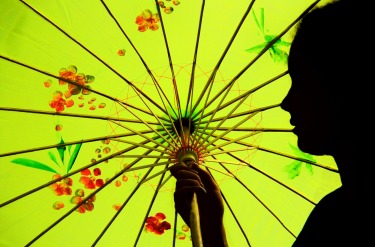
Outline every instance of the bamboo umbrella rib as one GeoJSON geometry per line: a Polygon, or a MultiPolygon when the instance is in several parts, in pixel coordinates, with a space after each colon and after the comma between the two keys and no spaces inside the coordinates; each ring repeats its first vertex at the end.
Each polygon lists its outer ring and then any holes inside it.
{"type": "MultiPolygon", "coordinates": [[[[176,103],[177,101],[177,106],[178,118],[181,130],[183,129],[182,120],[181,122],[182,116],[181,107],[180,98],[176,81],[176,78],[173,65],[172,59],[169,47],[169,45],[165,31],[165,29],[162,15],[160,9],[159,1],[157,0],[155,0],[155,4],[156,4],[159,17],[162,31],[163,34],[164,42],[168,57],[170,70],[172,74],[172,83],[174,88],[176,103]]],[[[178,139],[181,140],[181,138],[178,139]]]]}
{"type": "MultiPolygon", "coordinates": [[[[200,36],[203,19],[204,10],[205,4],[205,0],[202,1],[198,27],[197,34],[196,44],[194,52],[192,67],[191,73],[190,82],[188,93],[188,98],[186,108],[186,114],[188,111],[189,103],[190,101],[190,110],[192,110],[192,103],[194,87],[195,71],[199,45],[200,36]]],[[[191,114],[189,114],[189,121],[191,118],[191,114]]],[[[190,130],[190,125],[189,128],[190,130]]]]}
{"type": "MultiPolygon", "coordinates": [[[[253,0],[249,5],[237,27],[235,31],[225,49],[223,53],[210,76],[206,84],[194,106],[190,114],[189,118],[193,118],[193,119],[199,114],[198,126],[200,125],[204,111],[208,106],[208,101],[216,75],[217,72],[228,51],[239,31],[242,25],[250,11],[255,0],[253,0]],[[191,117],[191,116],[202,99],[207,90],[207,94],[204,105],[195,115],[191,117]]],[[[197,138],[196,137],[196,131],[193,136],[193,140],[192,146],[195,146],[198,141],[201,137],[197,138]]]]}
{"type": "MultiPolygon", "coordinates": [[[[154,174],[153,175],[148,177],[148,178],[143,181],[143,183],[144,183],[154,178],[164,174],[168,171],[169,171],[169,168],[167,168],[163,170],[154,174]]],[[[169,164],[174,164],[174,162],[170,161],[171,162],[165,162],[169,164]]]]}
{"type": "MultiPolygon", "coordinates": [[[[118,138],[132,136],[136,135],[133,133],[124,133],[126,134],[121,134],[105,136],[77,141],[66,142],[62,144],[56,144],[45,146],[28,149],[15,151],[6,153],[0,154],[0,157],[12,156],[13,155],[21,154],[38,151],[55,148],[63,147],[76,144],[80,144],[98,141],[110,139],[114,138],[118,138]]],[[[148,133],[152,133],[153,132],[148,130],[146,131],[142,131],[140,132],[144,134],[148,133]]]]}
{"type": "MultiPolygon", "coordinates": [[[[143,231],[144,227],[144,225],[150,213],[152,207],[155,201],[157,195],[159,191],[160,187],[161,184],[165,175],[165,172],[160,178],[159,183],[158,181],[157,189],[156,189],[152,198],[150,202],[149,207],[146,213],[142,224],[141,225],[141,226],[135,241],[134,246],[137,246],[137,244],[139,240],[140,236],[143,231]]],[[[169,165],[166,165],[166,169],[168,166],[169,165]]]]}
{"type": "MultiPolygon", "coordinates": [[[[242,75],[245,72],[271,47],[286,33],[297,23],[298,23],[300,19],[312,9],[316,4],[320,2],[320,0],[317,0],[309,6],[303,13],[292,22],[277,36],[262,49],[262,51],[257,54],[255,58],[238,73],[229,83],[224,86],[222,90],[217,93],[212,99],[206,107],[207,107],[214,101],[225,91],[229,91],[232,86],[236,80],[238,80],[242,75]]],[[[200,115],[200,112],[196,113],[200,115]]]]}
{"type": "MultiPolygon", "coordinates": [[[[39,239],[45,234],[67,217],[73,212],[102,190],[105,188],[121,175],[128,169],[133,165],[137,163],[137,162],[142,159],[136,159],[138,160],[134,161],[128,166],[124,168],[118,173],[108,180],[106,182],[104,185],[96,189],[70,210],[54,222],[48,227],[39,234],[28,243],[25,246],[27,247],[32,245],[33,243],[39,239]]],[[[153,151],[149,150],[144,153],[146,154],[151,152],[153,151]]]]}
{"type": "MultiPolygon", "coordinates": [[[[80,114],[70,113],[51,111],[47,111],[31,109],[16,108],[8,107],[0,107],[0,111],[19,112],[34,114],[38,114],[56,116],[72,117],[81,118],[86,118],[98,120],[115,120],[120,122],[133,123],[141,123],[143,122],[135,119],[118,118],[106,116],[93,115],[85,114],[80,114]]],[[[154,122],[147,122],[148,124],[153,125],[158,125],[158,123],[154,122]]]]}
{"type": "MultiPolygon", "coordinates": [[[[250,132],[254,131],[263,132],[275,132],[273,133],[280,132],[292,132],[293,130],[294,129],[280,128],[256,128],[258,127],[252,128],[245,128],[247,127],[241,128],[237,128],[233,129],[230,127],[219,127],[221,128],[216,128],[216,130],[221,131],[227,131],[227,130],[243,132],[250,132]]],[[[207,130],[211,130],[215,128],[216,127],[208,127],[207,130]]]]}
{"type": "Polygon", "coordinates": [[[217,71],[218,71],[221,64],[235,39],[242,25],[246,19],[248,15],[251,10],[255,0],[252,0],[245,12],[232,36],[223,53],[219,59],[213,71],[203,89],[200,96],[198,98],[192,110],[192,112],[194,112],[203,96],[206,92],[210,84],[212,84],[215,78],[217,71]]]}
{"type": "MultiPolygon", "coordinates": [[[[101,233],[98,234],[98,236],[92,245],[92,246],[96,246],[96,245],[104,235],[114,221],[122,211],[133,196],[138,190],[140,188],[141,184],[142,183],[137,183],[137,184],[133,190],[130,194],[126,199],[119,209],[107,224],[101,232],[101,233]]],[[[151,166],[147,171],[140,181],[142,182],[145,178],[149,175],[153,168],[153,166],[151,166]]]]}
{"type": "MultiPolygon", "coordinates": [[[[186,108],[186,114],[187,114],[189,110],[188,119],[188,128],[190,131],[191,127],[192,118],[193,106],[194,86],[195,73],[197,56],[198,52],[200,35],[203,19],[204,10],[205,4],[205,0],[202,1],[202,2],[198,28],[197,33],[197,37],[194,55],[191,74],[189,90],[188,91],[188,98],[186,108]],[[190,109],[187,108],[191,107],[190,108],[190,109]]],[[[188,144],[189,146],[193,146],[194,138],[188,138],[188,144]]],[[[195,135],[195,134],[196,133],[192,134],[195,135]]]]}
{"type": "MultiPolygon", "coordinates": [[[[321,164],[315,162],[310,160],[294,156],[263,147],[253,145],[253,144],[242,141],[241,140],[233,139],[226,137],[222,137],[222,139],[229,142],[234,143],[248,147],[253,147],[261,151],[270,153],[284,157],[285,157],[298,161],[304,162],[323,169],[328,170],[333,172],[338,173],[338,172],[337,168],[334,168],[321,164]]],[[[240,139],[244,139],[248,137],[247,135],[246,137],[240,139]]],[[[260,133],[259,131],[257,134],[260,133]]]]}
{"type": "MultiPolygon", "coordinates": [[[[85,87],[81,85],[76,82],[60,77],[56,76],[38,69],[28,65],[22,63],[0,55],[0,58],[2,58],[9,61],[28,68],[41,73],[55,78],[61,80],[65,81],[69,83],[77,86],[81,88],[84,88],[90,91],[107,98],[114,101],[123,106],[126,110],[143,123],[147,125],[150,129],[152,129],[147,123],[141,119],[127,107],[125,107],[123,102],[119,101],[119,100],[104,94],[100,92],[94,90],[90,88],[85,87]]],[[[159,118],[152,112],[151,113],[158,121],[159,119],[159,124],[161,124],[163,126],[162,122],[160,122],[159,118]]],[[[143,102],[145,103],[141,97],[140,97],[143,102]]]]}
{"type": "Polygon", "coordinates": [[[212,119],[210,122],[206,121],[202,122],[203,124],[217,122],[217,121],[221,121],[225,118],[227,119],[231,119],[239,117],[246,116],[253,113],[257,112],[261,112],[274,109],[275,108],[280,106],[280,104],[273,104],[275,105],[264,106],[266,107],[261,107],[253,109],[246,111],[241,112],[228,115],[224,117],[220,117],[212,119]]]}
{"type": "MultiPolygon", "coordinates": [[[[233,178],[233,177],[232,175],[221,171],[217,169],[210,166],[206,165],[203,163],[198,165],[205,167],[207,170],[210,169],[214,171],[222,174],[223,175],[233,178]]],[[[217,163],[219,163],[218,161],[217,163]]]]}
{"type": "MultiPolygon", "coordinates": [[[[24,197],[29,195],[42,189],[54,183],[61,181],[61,180],[71,176],[82,171],[82,170],[90,168],[96,165],[108,160],[117,156],[128,152],[133,150],[138,147],[136,146],[132,146],[122,150],[121,150],[106,157],[100,159],[85,166],[81,167],[81,168],[74,171],[61,176],[62,177],[53,180],[26,192],[7,201],[0,204],[0,208],[9,204],[24,197]]],[[[60,145],[58,146],[63,146],[70,145],[74,142],[69,142],[71,143],[65,143],[64,145],[60,145]]],[[[147,141],[142,142],[142,144],[146,144],[150,142],[151,141],[145,140],[147,141]]],[[[76,143],[80,143],[82,142],[78,142],[76,143]]]]}
{"type": "MultiPolygon", "coordinates": [[[[132,145],[135,147],[141,147],[146,149],[150,149],[157,152],[165,154],[168,154],[169,156],[169,152],[164,151],[157,148],[155,148],[159,146],[165,147],[158,143],[156,146],[156,147],[152,147],[142,144],[144,143],[139,143],[131,141],[120,139],[112,139],[110,140],[120,142],[132,145]]],[[[150,139],[149,142],[151,142],[150,139]]]]}
{"type": "MultiPolygon", "coordinates": [[[[238,219],[225,196],[221,189],[220,191],[221,195],[231,214],[235,220],[237,225],[242,233],[248,244],[248,246],[251,246],[250,242],[245,232],[238,219]]],[[[212,178],[213,177],[212,172],[209,170],[212,168],[207,168],[207,170],[210,174],[212,178]]]]}
{"type": "MultiPolygon", "coordinates": [[[[169,135],[171,136],[170,132],[167,129],[157,116],[149,107],[144,101],[140,96],[140,98],[144,103],[146,106],[150,111],[155,118],[162,127],[168,134],[169,135]]],[[[124,107],[126,109],[137,118],[145,124],[151,129],[153,128],[147,124],[147,122],[138,117],[138,116],[129,110],[128,108],[124,107]]],[[[177,146],[179,144],[173,139],[172,139],[177,146]]],[[[172,143],[168,143],[171,145],[175,147],[172,143]]],[[[160,134],[156,132],[156,134],[157,134],[159,135],[160,134]]],[[[137,92],[136,92],[137,94],[139,93],[137,92]]]]}
{"type": "MultiPolygon", "coordinates": [[[[214,130],[213,130],[205,137],[205,141],[206,140],[213,135],[214,139],[208,142],[204,147],[206,149],[213,143],[219,139],[220,139],[229,133],[230,133],[231,130],[228,130],[215,137],[213,134],[214,130]]],[[[249,115],[231,128],[231,129],[235,129],[236,128],[245,122],[249,119],[253,117],[257,112],[254,113],[249,115]]],[[[255,132],[247,134],[245,138],[256,134],[261,132],[255,132]]],[[[225,143],[219,145],[223,146],[228,145],[231,143],[229,142],[225,143]]],[[[208,151],[212,151],[214,149],[208,149],[208,151]]],[[[242,139],[242,137],[239,138],[242,139]]]]}
{"type": "MultiPolygon", "coordinates": [[[[222,119],[217,126],[215,126],[216,128],[220,127],[231,114],[245,101],[247,97],[244,97],[244,98],[240,100],[236,106],[229,112],[229,114],[222,119]]],[[[253,117],[254,115],[258,113],[259,112],[255,112],[251,114],[250,114],[238,123],[237,124],[233,126],[233,129],[237,128],[239,126],[249,119],[253,117]]],[[[203,143],[207,141],[212,135],[216,130],[217,129],[214,129],[204,138],[203,143]]],[[[228,130],[221,134],[223,136],[230,132],[230,130],[228,130]]],[[[213,142],[216,141],[216,138],[208,143],[206,147],[210,145],[212,141],[213,142]]],[[[215,112],[215,113],[211,115],[211,120],[216,112],[215,110],[215,112]]],[[[201,134],[201,137],[205,131],[205,128],[201,134]]],[[[224,99],[226,95],[223,95],[225,96],[221,99],[224,99]]],[[[208,124],[204,127],[206,128],[208,125],[208,124]]],[[[222,101],[221,100],[219,105],[220,105],[222,101]]],[[[220,139],[220,134],[219,137],[220,139]]]]}
{"type": "MultiPolygon", "coordinates": [[[[316,202],[299,192],[285,184],[278,180],[273,177],[265,172],[254,166],[242,159],[237,156],[230,153],[228,153],[228,155],[244,164],[248,167],[257,172],[265,176],[275,182],[297,195],[301,197],[307,201],[314,205],[316,205],[316,202]]],[[[221,161],[220,163],[222,163],[221,161]]]]}
{"type": "MultiPolygon", "coordinates": [[[[138,51],[135,46],[130,39],[113,14],[103,0],[101,0],[102,3],[105,8],[116,24],[128,41],[134,50],[137,54],[143,64],[144,65],[154,84],[165,110],[164,113],[167,113],[170,122],[174,122],[169,112],[168,111],[164,101],[165,99],[169,105],[171,110],[173,111],[175,115],[177,115],[175,112],[173,107],[168,98],[165,94],[164,92],[157,82],[156,78],[155,77],[148,66],[143,58],[138,51]],[[162,96],[163,94],[164,98],[162,96]]],[[[173,126],[174,129],[177,133],[175,126],[173,126]]]]}
{"type": "Polygon", "coordinates": [[[296,236],[281,220],[263,201],[248,187],[237,177],[228,169],[221,163],[219,161],[219,163],[226,171],[232,175],[233,175],[234,179],[238,182],[254,197],[269,213],[280,223],[283,228],[287,231],[295,238],[296,238],[296,236]]]}
{"type": "Polygon", "coordinates": [[[205,153],[205,157],[208,157],[214,155],[223,154],[239,152],[254,150],[256,150],[256,148],[254,147],[247,147],[249,148],[238,149],[222,150],[224,151],[213,152],[205,153]]]}
{"type": "MultiPolygon", "coordinates": [[[[124,202],[119,209],[107,224],[98,236],[94,242],[92,246],[95,246],[100,240],[104,235],[106,231],[107,231],[114,221],[122,211],[133,196],[138,190],[143,183],[144,180],[146,179],[153,169],[153,168],[157,166],[158,165],[163,165],[166,163],[158,163],[159,159],[155,159],[157,160],[154,163],[154,164],[147,166],[148,170],[144,176],[142,178],[137,184],[133,190],[130,194],[125,200],[124,202]]],[[[131,168],[123,172],[128,172],[133,168],[131,168]]],[[[150,153],[147,153],[143,154],[147,156],[150,153]]]]}
{"type": "Polygon", "coordinates": [[[123,80],[135,90],[135,92],[139,93],[138,95],[140,94],[147,99],[157,107],[164,113],[166,114],[165,110],[154,101],[147,95],[145,94],[130,81],[113,68],[103,60],[91,51],[77,40],[69,34],[56,24],[50,20],[45,16],[23,0],[20,0],[22,3],[53,26],[70,39],[82,48],[99,61],[109,69],[115,74],[123,80]]]}
{"type": "Polygon", "coordinates": [[[152,158],[166,159],[170,159],[172,157],[170,156],[162,156],[146,155],[119,155],[113,158],[147,158],[145,159],[152,158]]]}
{"type": "MultiPolygon", "coordinates": [[[[112,122],[138,135],[139,136],[140,136],[146,139],[152,141],[150,142],[154,142],[154,143],[159,145],[161,143],[159,143],[155,140],[145,135],[140,132],[133,129],[122,124],[115,121],[110,121],[112,122]]],[[[159,136],[164,136],[162,135],[158,132],[156,130],[152,129],[154,134],[156,131],[159,136]]],[[[166,147],[169,151],[173,152],[173,150],[168,147],[166,147]]],[[[167,143],[171,145],[171,143],[167,140],[165,140],[167,143]]]]}
{"type": "MultiPolygon", "coordinates": [[[[174,113],[174,110],[170,102],[162,89],[157,83],[157,81],[151,70],[135,46],[118,21],[104,1],[105,0],[101,0],[101,2],[108,13],[114,21],[119,29],[126,38],[130,44],[133,49],[136,53],[147,71],[151,78],[152,78],[153,82],[157,89],[160,97],[161,97],[160,93],[161,92],[172,110],[174,113]]],[[[164,104],[164,108],[166,109],[166,107],[164,104]]]]}
{"type": "Polygon", "coordinates": [[[247,98],[251,94],[258,91],[259,90],[264,87],[288,74],[288,71],[286,71],[265,82],[249,90],[235,98],[229,101],[224,104],[219,104],[219,106],[214,110],[207,113],[203,115],[203,119],[209,116],[210,115],[214,114],[219,111],[224,109],[234,103],[242,99],[243,98],[247,98]]]}

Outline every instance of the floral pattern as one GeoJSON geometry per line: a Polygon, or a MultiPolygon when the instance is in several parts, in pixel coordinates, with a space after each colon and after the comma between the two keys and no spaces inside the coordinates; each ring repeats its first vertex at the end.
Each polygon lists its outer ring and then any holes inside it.
{"type": "Polygon", "coordinates": [[[160,213],[156,213],[155,216],[151,216],[147,217],[145,227],[146,232],[152,232],[156,234],[157,235],[161,235],[163,234],[165,230],[167,230],[171,229],[171,226],[169,222],[165,221],[164,221],[166,217],[163,213],[159,212],[160,213]]]}
{"type": "Polygon", "coordinates": [[[138,31],[143,32],[150,30],[154,31],[158,29],[159,27],[158,23],[160,20],[158,13],[152,13],[149,9],[145,9],[140,15],[136,17],[136,21],[135,22],[138,26],[138,31]]]}

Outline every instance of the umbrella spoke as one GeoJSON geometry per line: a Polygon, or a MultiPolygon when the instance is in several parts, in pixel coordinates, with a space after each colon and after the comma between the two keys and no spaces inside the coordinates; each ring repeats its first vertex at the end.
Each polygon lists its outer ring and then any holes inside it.
{"type": "MultiPolygon", "coordinates": [[[[144,169],[145,168],[149,168],[145,174],[142,178],[137,184],[133,190],[120,207],[115,214],[107,224],[102,231],[98,236],[94,242],[92,246],[95,246],[104,235],[105,233],[109,228],[115,220],[125,207],[130,200],[135,194],[139,189],[145,179],[146,179],[153,169],[155,167],[159,165],[165,165],[165,162],[161,163],[158,163],[159,159],[156,159],[156,160],[153,164],[145,166],[139,167],[134,168],[133,170],[137,169],[138,168],[144,169]]],[[[141,158],[139,158],[135,161],[136,162],[128,167],[130,168],[124,171],[124,172],[128,172],[132,170],[132,166],[141,160],[141,158]]],[[[150,150],[143,154],[146,156],[150,153],[151,153],[151,150],[150,150]]]]}
{"type": "Polygon", "coordinates": [[[180,98],[176,81],[176,77],[174,69],[171,55],[167,38],[165,31],[164,23],[163,20],[162,15],[160,10],[160,6],[158,0],[155,0],[155,4],[156,4],[159,17],[165,45],[169,62],[170,70],[172,74],[172,82],[175,94],[175,98],[177,105],[177,113],[178,113],[177,117],[179,121],[181,131],[183,129],[182,120],[182,111],[181,107],[180,98]]]}
{"type": "MultiPolygon", "coordinates": [[[[79,114],[62,112],[50,111],[46,111],[31,109],[12,108],[10,107],[0,107],[1,112],[2,111],[19,112],[47,115],[56,116],[74,117],[79,118],[86,118],[100,120],[115,120],[120,122],[133,123],[143,123],[142,121],[134,119],[129,119],[113,117],[105,116],[94,115],[84,114],[79,114]]],[[[153,122],[147,122],[148,124],[152,125],[156,125],[159,123],[153,122]]]]}
{"type": "MultiPolygon", "coordinates": [[[[96,189],[75,206],[66,213],[61,217],[54,222],[48,227],[29,242],[26,246],[30,246],[32,244],[40,238],[46,233],[58,224],[63,220],[68,217],[71,213],[75,211],[81,206],[87,202],[88,202],[88,200],[92,198],[98,193],[105,188],[121,175],[127,170],[137,163],[142,158],[138,158],[138,159],[134,161],[130,164],[121,170],[120,172],[116,174],[111,178],[107,180],[105,184],[100,187],[96,189]]],[[[152,152],[152,150],[148,150],[145,154],[152,152]]]]}
{"type": "MultiPolygon", "coordinates": [[[[141,226],[134,244],[134,246],[136,246],[143,231],[145,223],[150,213],[152,207],[155,201],[157,195],[161,187],[160,187],[162,183],[164,177],[166,173],[165,171],[161,176],[156,189],[155,190],[154,194],[151,200],[147,211],[145,215],[145,217],[141,226]]],[[[169,165],[166,165],[166,168],[168,168],[169,165]]],[[[169,170],[168,169],[164,169],[167,170],[169,170]]]]}
{"type": "MultiPolygon", "coordinates": [[[[134,116],[137,118],[148,127],[152,130],[163,139],[168,142],[171,146],[176,147],[175,145],[174,145],[166,139],[165,138],[165,137],[161,135],[156,131],[145,121],[140,118],[134,113],[128,109],[129,108],[123,107],[126,109],[134,116]]],[[[168,130],[160,120],[154,113],[152,113],[154,117],[155,117],[158,122],[162,127],[168,134],[170,136],[171,136],[170,132],[168,130]]],[[[178,145],[178,144],[174,138],[171,138],[176,145],[178,145]]]]}
{"type": "MultiPolygon", "coordinates": [[[[223,87],[223,89],[218,92],[207,105],[206,107],[207,107],[213,103],[216,99],[226,91],[229,91],[237,80],[257,61],[260,57],[264,55],[266,51],[270,48],[286,33],[296,24],[298,23],[300,19],[312,9],[316,4],[320,2],[320,0],[317,0],[312,4],[298,17],[293,21],[278,35],[263,48],[250,63],[243,68],[230,82],[223,87]]],[[[201,111],[198,111],[197,114],[201,114],[201,111]]]]}
{"type": "MultiPolygon", "coordinates": [[[[242,159],[237,156],[230,153],[227,153],[228,155],[237,160],[246,166],[259,173],[263,175],[287,189],[295,194],[299,195],[301,197],[307,201],[314,205],[316,205],[317,204],[304,195],[295,190],[287,185],[276,179],[259,169],[255,167],[246,161],[242,159]]],[[[225,164],[223,162],[219,161],[221,164],[225,164]]],[[[220,148],[220,150],[224,150],[222,149],[220,148]]]]}
{"type": "MultiPolygon", "coordinates": [[[[201,99],[202,99],[208,88],[214,81],[217,72],[228,51],[235,39],[242,25],[246,19],[248,15],[251,10],[255,0],[252,0],[245,12],[236,29],[225,49],[222,55],[219,59],[218,62],[215,67],[207,82],[202,91],[191,112],[191,114],[194,112],[198,105],[201,99]]],[[[210,89],[207,94],[207,100],[211,91],[210,89]]],[[[203,109],[197,112],[198,115],[203,109]]],[[[196,116],[192,117],[195,118],[195,117],[196,116]]]]}
{"type": "MultiPolygon", "coordinates": [[[[228,201],[224,195],[224,193],[220,190],[221,195],[224,201],[231,213],[231,214],[235,220],[237,225],[240,229],[249,246],[251,246],[250,242],[244,230],[235,214],[228,201]]],[[[209,171],[213,168],[207,168],[207,170],[210,174],[212,178],[213,177],[211,171],[209,171]]]]}
{"type": "MultiPolygon", "coordinates": [[[[167,102],[170,108],[176,116],[178,116],[168,98],[163,90],[160,86],[152,72],[139,52],[122,27],[108,7],[103,0],[101,0],[102,3],[105,8],[114,21],[128,41],[140,59],[145,68],[152,79],[153,82],[160,98],[165,110],[163,111],[168,115],[169,119],[168,121],[173,122],[173,120],[166,106],[164,101],[168,101],[167,102]]],[[[174,129],[177,133],[177,131],[174,125],[173,126],[174,129]]],[[[148,105],[144,102],[146,106],[148,105]]]]}
{"type": "MultiPolygon", "coordinates": [[[[255,92],[269,84],[279,79],[288,74],[288,71],[285,71],[277,76],[257,86],[250,90],[249,90],[235,98],[229,101],[224,104],[219,104],[218,107],[215,108],[215,110],[205,114],[202,117],[203,119],[209,116],[209,115],[213,115],[223,109],[243,98],[247,98],[251,94],[255,92]]],[[[213,118],[212,116],[211,119],[213,118]]]]}
{"type": "MultiPolygon", "coordinates": [[[[208,134],[205,139],[206,140],[210,137],[212,136],[215,138],[206,144],[205,144],[203,148],[206,149],[213,143],[219,139],[220,139],[226,135],[226,134],[230,133],[231,129],[234,129],[242,124],[251,118],[259,112],[255,112],[255,113],[249,115],[238,123],[228,130],[217,136],[214,136],[213,135],[213,133],[215,130],[215,129],[209,133],[208,134]]],[[[252,133],[245,135],[245,138],[257,134],[262,132],[255,132],[253,133],[252,133]]],[[[230,144],[232,142],[228,142],[220,145],[222,145],[222,146],[230,144]]],[[[210,149],[209,148],[208,152],[213,150],[214,148],[210,149]]],[[[243,139],[243,137],[238,137],[241,139],[243,139]]],[[[237,140],[236,138],[235,140],[237,140]]]]}
{"type": "MultiPolygon", "coordinates": [[[[46,146],[33,148],[29,149],[16,151],[0,154],[0,157],[4,157],[14,155],[21,154],[38,151],[55,148],[58,148],[67,146],[71,145],[87,143],[92,142],[105,140],[113,138],[125,137],[137,135],[134,133],[124,133],[126,134],[122,134],[112,135],[100,137],[75,141],[67,142],[59,144],[55,144],[46,146]]],[[[154,132],[148,130],[146,131],[142,131],[140,132],[144,134],[148,133],[152,133],[154,132]]]]}
{"type": "MultiPolygon", "coordinates": [[[[247,186],[234,174],[225,166],[220,162],[218,163],[229,173],[233,176],[235,180],[241,184],[259,203],[278,221],[284,229],[288,231],[292,236],[296,238],[296,235],[288,228],[287,227],[275,213],[259,198],[251,189],[247,186]]],[[[213,158],[215,158],[214,156],[213,158]]]]}
{"type": "Polygon", "coordinates": [[[147,171],[140,181],[140,183],[137,183],[136,187],[133,190],[130,194],[126,199],[125,201],[120,207],[115,214],[108,223],[102,231],[98,236],[92,245],[92,246],[96,246],[96,245],[104,235],[105,233],[109,228],[121,212],[125,207],[130,200],[136,192],[137,192],[141,185],[141,183],[150,173],[153,169],[153,166],[151,166],[147,171]]]}
{"type": "MultiPolygon", "coordinates": [[[[177,115],[174,111],[173,107],[168,98],[162,89],[157,82],[157,81],[151,70],[148,66],[143,58],[135,46],[118,21],[109,8],[104,1],[105,0],[101,0],[101,1],[103,5],[118,27],[122,33],[126,38],[138,56],[148,73],[152,79],[154,84],[163,103],[164,104],[164,102],[160,94],[161,92],[169,105],[171,110],[177,115]]],[[[166,106],[164,105],[165,110],[166,108],[166,106]]]]}
{"type": "MultiPolygon", "coordinates": [[[[24,197],[32,194],[44,188],[49,186],[54,183],[61,181],[61,180],[71,176],[80,172],[83,170],[90,168],[101,163],[110,159],[131,151],[139,147],[138,145],[134,145],[122,150],[121,150],[106,157],[100,159],[85,166],[81,167],[81,168],[74,171],[61,176],[61,177],[53,180],[35,188],[28,191],[5,202],[0,204],[0,208],[20,199],[24,197]]],[[[68,143],[54,145],[54,147],[61,147],[69,145],[83,143],[81,142],[70,142],[68,143]]],[[[143,145],[151,142],[148,140],[146,140],[141,143],[143,145]]],[[[102,139],[97,138],[97,140],[105,140],[109,138],[108,135],[106,138],[102,139]]],[[[149,152],[153,151],[154,150],[150,149],[149,152]]],[[[146,146],[147,148],[152,148],[147,146],[146,146]]],[[[131,169],[134,170],[138,170],[136,169],[131,169]]],[[[157,147],[157,145],[154,146],[157,147]]]]}
{"type": "MultiPolygon", "coordinates": [[[[323,169],[331,171],[336,173],[340,172],[336,169],[338,168],[334,168],[321,164],[317,163],[313,161],[295,156],[290,155],[285,153],[279,152],[275,150],[264,148],[266,147],[254,146],[253,144],[242,141],[240,140],[246,138],[250,136],[246,135],[243,137],[235,139],[224,137],[220,138],[222,139],[229,142],[238,144],[250,148],[248,147],[253,147],[261,151],[271,153],[280,156],[289,158],[298,161],[304,162],[323,169]]],[[[216,147],[212,149],[211,150],[217,149],[216,148],[216,147]]],[[[220,145],[220,147],[224,146],[225,145],[220,145]]],[[[256,134],[260,133],[261,132],[257,132],[256,134]]]]}
{"type": "MultiPolygon", "coordinates": [[[[73,37],[56,24],[49,19],[30,5],[28,4],[23,0],[21,0],[21,2],[45,20],[56,28],[67,37],[74,42],[91,55],[109,69],[115,74],[123,80],[130,86],[131,86],[138,96],[141,95],[147,99],[152,103],[164,113],[167,114],[165,110],[147,95],[144,93],[130,81],[113,68],[107,63],[95,54],[73,37]]],[[[139,98],[143,101],[141,97],[139,98]]]]}
{"type": "MultiPolygon", "coordinates": [[[[136,134],[137,134],[137,135],[149,140],[159,145],[160,143],[157,142],[157,141],[150,138],[140,132],[133,129],[122,124],[115,121],[111,121],[114,123],[136,134]]],[[[161,137],[169,144],[171,145],[171,143],[162,135],[156,130],[152,129],[154,132],[155,133],[156,133],[161,137]]],[[[168,150],[172,152],[174,150],[170,150],[172,149],[166,147],[168,150]]],[[[173,137],[169,135],[170,138],[172,138],[173,137]]],[[[169,132],[167,133],[169,134],[169,132]]]]}

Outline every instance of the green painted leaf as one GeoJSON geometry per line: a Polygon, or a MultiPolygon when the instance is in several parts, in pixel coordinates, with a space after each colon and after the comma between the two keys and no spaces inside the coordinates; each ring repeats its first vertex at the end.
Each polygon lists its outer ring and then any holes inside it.
{"type": "MultiPolygon", "coordinates": [[[[64,162],[64,155],[66,148],[66,146],[61,146],[56,148],[59,154],[60,158],[63,164],[64,162]]],[[[61,139],[61,140],[59,144],[64,144],[64,142],[62,138],[61,139]]]]}
{"type": "Polygon", "coordinates": [[[73,152],[70,157],[67,169],[67,171],[68,173],[73,166],[77,157],[79,152],[82,145],[82,143],[78,143],[80,144],[76,144],[73,152]]]}
{"type": "Polygon", "coordinates": [[[55,170],[48,166],[37,161],[25,158],[18,158],[11,161],[11,162],[16,164],[21,165],[32,168],[34,168],[47,171],[54,173],[58,173],[55,170]]]}
{"type": "Polygon", "coordinates": [[[286,170],[288,173],[288,175],[290,179],[294,179],[298,176],[300,175],[302,162],[300,161],[295,161],[290,164],[286,166],[286,170]]]}
{"type": "Polygon", "coordinates": [[[267,44],[268,43],[264,43],[259,45],[258,45],[251,48],[244,50],[247,52],[254,53],[258,53],[264,49],[264,48],[267,44]]]}
{"type": "Polygon", "coordinates": [[[313,174],[313,168],[311,164],[307,163],[305,163],[305,166],[307,170],[308,170],[311,175],[313,174]]]}
{"type": "Polygon", "coordinates": [[[307,153],[302,152],[300,149],[290,144],[289,145],[290,147],[293,151],[298,157],[306,159],[312,162],[316,162],[316,161],[312,155],[307,153]]]}
{"type": "Polygon", "coordinates": [[[48,153],[50,158],[54,163],[60,167],[60,163],[57,161],[56,157],[53,152],[49,151],[48,153]]]}

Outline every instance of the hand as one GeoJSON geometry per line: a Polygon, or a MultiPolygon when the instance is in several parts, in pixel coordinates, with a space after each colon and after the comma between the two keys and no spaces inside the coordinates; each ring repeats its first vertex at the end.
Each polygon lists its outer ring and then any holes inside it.
{"type": "Polygon", "coordinates": [[[196,193],[198,202],[199,209],[201,230],[204,246],[213,246],[217,247],[222,246],[227,246],[223,222],[224,206],[223,201],[219,187],[211,176],[207,171],[202,169],[194,162],[189,162],[187,166],[180,163],[173,165],[170,169],[173,176],[177,179],[176,188],[174,195],[175,207],[177,211],[181,216],[186,224],[190,227],[190,219],[191,201],[194,193],[196,193]]]}

